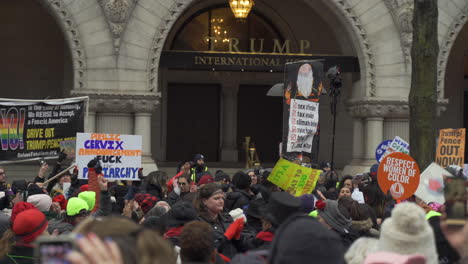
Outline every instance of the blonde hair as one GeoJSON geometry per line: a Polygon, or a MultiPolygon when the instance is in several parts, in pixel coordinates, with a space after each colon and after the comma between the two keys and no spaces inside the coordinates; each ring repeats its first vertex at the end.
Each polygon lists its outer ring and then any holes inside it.
{"type": "Polygon", "coordinates": [[[168,242],[164,240],[161,236],[152,230],[146,229],[127,218],[115,216],[100,218],[88,218],[78,225],[75,232],[85,235],[89,233],[94,233],[102,239],[109,238],[116,242],[123,253],[122,257],[125,264],[176,264],[176,257],[172,248],[168,242]]]}

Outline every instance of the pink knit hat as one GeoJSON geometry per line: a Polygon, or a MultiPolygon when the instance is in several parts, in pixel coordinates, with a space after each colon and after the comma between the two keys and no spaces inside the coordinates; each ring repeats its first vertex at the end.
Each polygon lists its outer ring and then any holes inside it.
{"type": "Polygon", "coordinates": [[[378,253],[371,254],[366,258],[364,264],[424,264],[426,263],[426,259],[422,254],[403,255],[395,253],[385,252],[376,252],[378,253]]]}

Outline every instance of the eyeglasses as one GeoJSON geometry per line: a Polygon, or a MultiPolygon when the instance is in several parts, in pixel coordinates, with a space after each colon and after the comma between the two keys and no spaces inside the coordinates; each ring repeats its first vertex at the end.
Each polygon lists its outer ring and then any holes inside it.
{"type": "Polygon", "coordinates": [[[0,175],[5,175],[5,172],[0,172],[0,175]]]}

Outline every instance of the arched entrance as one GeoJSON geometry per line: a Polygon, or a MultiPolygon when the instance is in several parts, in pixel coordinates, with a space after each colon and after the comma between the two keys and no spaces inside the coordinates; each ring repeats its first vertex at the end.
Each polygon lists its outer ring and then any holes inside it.
{"type": "MultiPolygon", "coordinates": [[[[274,84],[283,82],[283,71],[268,70],[248,71],[240,68],[235,70],[212,67],[211,71],[202,70],[189,66],[183,69],[172,69],[161,63],[159,69],[159,80],[162,93],[162,101],[157,122],[161,122],[158,160],[175,161],[192,158],[193,154],[203,151],[209,161],[232,162],[239,162],[243,160],[242,140],[244,136],[253,136],[262,162],[271,164],[278,159],[278,144],[281,137],[282,107],[280,98],[265,97],[266,91],[274,84]],[[189,119],[197,114],[196,102],[204,100],[210,107],[203,104],[202,123],[187,125],[189,119]],[[181,94],[191,95],[189,101],[182,101],[181,94]],[[209,135],[202,133],[204,126],[208,126],[209,135]],[[209,143],[196,146],[196,142],[205,140],[209,143]],[[193,149],[181,150],[190,144],[194,145],[193,149]],[[187,144],[180,144],[183,137],[187,144]],[[181,107],[187,109],[182,112],[181,107]]],[[[246,34],[236,37],[235,43],[229,43],[230,36],[219,39],[221,44],[215,42],[210,45],[218,26],[211,24],[232,15],[226,5],[218,2],[196,2],[186,9],[172,28],[164,46],[165,51],[187,49],[191,51],[246,52],[259,51],[260,39],[264,39],[264,52],[278,52],[278,42],[283,46],[286,42],[290,42],[288,53],[355,55],[353,50],[348,48],[344,51],[338,42],[335,32],[328,23],[305,1],[291,7],[280,1],[268,1],[268,5],[259,1],[251,17],[260,20],[259,24],[266,25],[269,30],[263,30],[263,35],[247,21],[246,30],[230,29],[226,33],[239,31],[246,34]],[[177,39],[188,27],[193,27],[194,32],[187,47],[188,41],[177,43],[177,39]],[[305,24],[299,17],[310,17],[305,24]],[[211,17],[218,13],[222,17],[211,17]],[[277,39],[276,48],[273,39],[277,39]],[[200,22],[202,15],[205,22],[200,22]],[[191,21],[198,23],[192,26],[191,21]]],[[[335,155],[337,167],[342,167],[351,160],[352,142],[352,121],[343,104],[343,99],[339,108],[338,119],[338,130],[335,155]]],[[[328,96],[323,96],[320,114],[322,130],[320,160],[328,160],[330,156],[331,117],[328,96]]],[[[352,83],[359,80],[359,74],[346,73],[345,78],[345,87],[342,98],[350,98],[352,83]]],[[[198,58],[196,62],[216,65],[217,61],[205,62],[198,58]]],[[[220,30],[220,35],[224,35],[226,30],[220,30]]],[[[340,40],[347,38],[340,36],[340,40]]],[[[223,58],[218,58],[221,63],[223,58]]]]}
{"type": "MultiPolygon", "coordinates": [[[[468,127],[468,47],[468,23],[465,23],[459,33],[450,51],[447,63],[447,67],[445,73],[444,97],[448,99],[448,103],[446,106],[446,111],[444,111],[438,120],[437,124],[437,128],[457,128],[468,127]]],[[[465,145],[465,164],[468,160],[468,145],[465,145]]]]}
{"type": "Polygon", "coordinates": [[[61,98],[69,95],[73,85],[73,67],[67,43],[61,30],[52,16],[35,0],[18,0],[16,1],[1,1],[0,6],[0,48],[1,57],[0,66],[0,85],[2,89],[1,98],[43,99],[48,98],[61,98]]]}

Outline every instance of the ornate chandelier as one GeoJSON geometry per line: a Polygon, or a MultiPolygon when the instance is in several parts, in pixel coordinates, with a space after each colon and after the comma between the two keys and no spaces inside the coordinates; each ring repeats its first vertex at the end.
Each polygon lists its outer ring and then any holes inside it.
{"type": "Polygon", "coordinates": [[[234,14],[235,18],[242,19],[246,19],[254,4],[254,0],[229,0],[230,7],[232,11],[234,14]]]}

